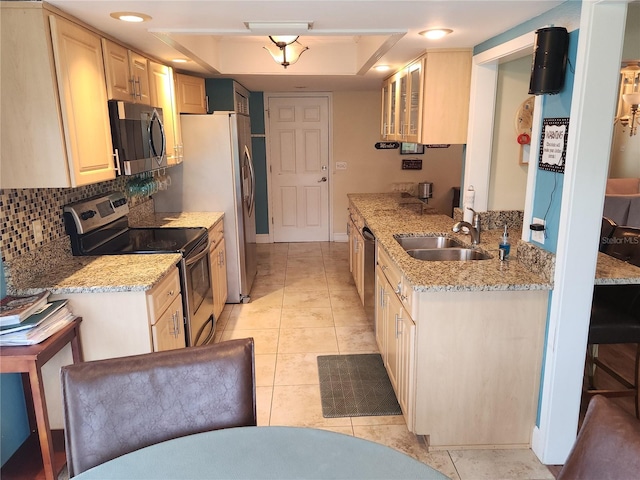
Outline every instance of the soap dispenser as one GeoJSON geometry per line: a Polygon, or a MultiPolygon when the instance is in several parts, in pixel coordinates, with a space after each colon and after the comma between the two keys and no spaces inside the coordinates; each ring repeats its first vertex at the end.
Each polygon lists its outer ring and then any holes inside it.
{"type": "Polygon", "coordinates": [[[499,246],[500,260],[506,260],[509,258],[510,248],[509,235],[507,230],[507,226],[505,223],[504,229],[499,246]]]}

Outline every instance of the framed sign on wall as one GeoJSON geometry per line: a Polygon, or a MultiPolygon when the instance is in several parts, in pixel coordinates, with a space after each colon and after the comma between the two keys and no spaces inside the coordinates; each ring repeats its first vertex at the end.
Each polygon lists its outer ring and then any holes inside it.
{"type": "Polygon", "coordinates": [[[542,135],[540,141],[539,164],[539,169],[558,173],[564,173],[568,133],[569,121],[567,116],[562,118],[547,118],[543,119],[542,135]]]}

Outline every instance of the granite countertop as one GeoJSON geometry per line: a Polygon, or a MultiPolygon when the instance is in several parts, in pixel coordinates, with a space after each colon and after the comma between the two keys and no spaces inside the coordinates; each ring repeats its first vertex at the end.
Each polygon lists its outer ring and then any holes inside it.
{"type": "MultiPolygon", "coordinates": [[[[498,245],[502,235],[502,229],[486,230],[481,233],[481,243],[477,248],[490,254],[494,258],[487,260],[462,262],[458,261],[438,262],[416,260],[409,256],[393,237],[394,234],[407,235],[445,235],[456,239],[471,248],[471,241],[468,235],[453,233],[452,228],[454,222],[452,218],[438,213],[427,207],[420,207],[421,201],[414,198],[407,198],[396,193],[388,194],[349,194],[348,198],[373,232],[380,244],[399,267],[416,291],[463,291],[486,290],[547,290],[552,288],[552,282],[537,274],[518,260],[518,248],[524,249],[522,257],[528,257],[532,245],[520,240],[520,232],[510,231],[511,247],[510,260],[502,263],[498,257],[498,245]]],[[[621,261],[599,252],[594,284],[619,284],[640,283],[640,268],[621,261]]]]}
{"type": "MultiPolygon", "coordinates": [[[[11,277],[7,282],[10,293],[27,295],[47,289],[53,294],[124,292],[146,291],[152,288],[183,258],[179,253],[165,254],[138,254],[91,256],[72,256],[69,240],[66,236],[54,242],[45,250],[12,262],[11,277]]],[[[209,228],[223,218],[224,214],[219,212],[193,212],[171,213],[157,212],[129,222],[131,227],[202,227],[209,228]]]]}

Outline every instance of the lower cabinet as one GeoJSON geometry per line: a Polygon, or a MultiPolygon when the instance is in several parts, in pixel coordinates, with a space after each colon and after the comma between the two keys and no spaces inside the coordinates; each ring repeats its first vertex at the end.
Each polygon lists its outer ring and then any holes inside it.
{"type": "Polygon", "coordinates": [[[209,231],[210,247],[210,264],[212,281],[214,318],[219,319],[226,302],[228,294],[228,289],[226,269],[226,254],[223,225],[223,221],[219,220],[209,231]]]}
{"type": "Polygon", "coordinates": [[[350,262],[350,269],[355,283],[356,289],[360,297],[362,303],[364,304],[364,239],[362,235],[362,230],[364,223],[358,215],[354,215],[351,211],[350,214],[348,224],[349,254],[350,262]]]}
{"type": "Polygon", "coordinates": [[[149,319],[151,328],[153,351],[159,351],[185,347],[186,341],[184,328],[182,300],[180,292],[180,283],[177,269],[168,275],[155,287],[147,293],[147,302],[149,306],[149,319]]]}

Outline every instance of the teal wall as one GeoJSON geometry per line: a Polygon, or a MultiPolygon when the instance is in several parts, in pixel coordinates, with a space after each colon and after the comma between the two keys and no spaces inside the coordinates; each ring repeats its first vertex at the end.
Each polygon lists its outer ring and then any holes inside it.
{"type": "MultiPolygon", "coordinates": [[[[26,407],[21,378],[21,374],[0,374],[0,465],[3,465],[29,436],[29,428],[26,407]]],[[[0,298],[4,298],[6,294],[6,287],[2,260],[0,260],[0,298]]]]}
{"type": "Polygon", "coordinates": [[[252,150],[256,180],[256,205],[255,209],[256,217],[256,234],[269,234],[269,213],[268,208],[267,175],[266,142],[265,134],[264,101],[263,92],[251,92],[249,101],[251,122],[252,144],[252,150]]]}

